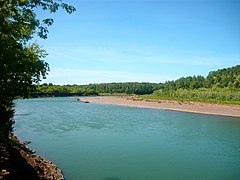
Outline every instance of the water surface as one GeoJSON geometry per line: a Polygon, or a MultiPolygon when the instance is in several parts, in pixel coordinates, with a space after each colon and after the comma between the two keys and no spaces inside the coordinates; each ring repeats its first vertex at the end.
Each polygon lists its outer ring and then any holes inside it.
{"type": "Polygon", "coordinates": [[[77,102],[74,97],[65,97],[63,98],[45,98],[22,100],[16,100],[15,127],[14,133],[22,140],[29,140],[32,142],[29,146],[42,156],[53,161],[62,169],[67,180],[157,180],[162,179],[166,180],[171,179],[214,179],[218,180],[225,179],[240,179],[240,118],[207,115],[169,111],[165,110],[118,106],[89,103],[89,104],[77,102]]]}

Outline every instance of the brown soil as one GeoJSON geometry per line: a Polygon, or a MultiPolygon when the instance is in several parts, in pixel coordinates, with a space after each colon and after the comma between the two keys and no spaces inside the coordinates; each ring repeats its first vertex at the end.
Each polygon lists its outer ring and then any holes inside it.
{"type": "Polygon", "coordinates": [[[54,164],[50,161],[44,159],[36,154],[28,148],[27,149],[26,144],[22,143],[20,143],[16,137],[12,137],[11,140],[8,140],[4,142],[0,142],[0,180],[40,180],[63,180],[64,178],[60,169],[54,164]]]}

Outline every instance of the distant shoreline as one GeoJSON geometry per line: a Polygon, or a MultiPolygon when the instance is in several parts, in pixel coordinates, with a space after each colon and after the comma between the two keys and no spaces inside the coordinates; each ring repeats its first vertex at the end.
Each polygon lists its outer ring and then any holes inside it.
{"type": "Polygon", "coordinates": [[[126,106],[136,107],[143,108],[149,108],[160,109],[178,111],[183,112],[187,112],[203,114],[216,115],[227,116],[236,117],[240,117],[240,105],[226,105],[209,103],[201,102],[194,102],[170,100],[160,100],[157,102],[151,102],[141,99],[137,100],[130,96],[127,97],[123,96],[122,97],[118,96],[104,96],[102,97],[96,97],[86,98],[88,97],[81,98],[80,97],[81,101],[87,101],[91,103],[95,103],[108,104],[126,106]]]}

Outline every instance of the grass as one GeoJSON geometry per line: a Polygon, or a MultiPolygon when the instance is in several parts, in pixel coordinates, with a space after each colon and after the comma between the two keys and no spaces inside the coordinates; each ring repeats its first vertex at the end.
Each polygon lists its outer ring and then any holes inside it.
{"type": "Polygon", "coordinates": [[[158,96],[150,94],[151,95],[141,95],[137,97],[142,98],[143,98],[143,99],[152,101],[167,100],[171,100],[184,101],[201,102],[210,103],[221,104],[236,105],[240,105],[240,101],[232,101],[226,100],[210,99],[204,99],[188,98],[172,97],[166,97],[158,96]]]}

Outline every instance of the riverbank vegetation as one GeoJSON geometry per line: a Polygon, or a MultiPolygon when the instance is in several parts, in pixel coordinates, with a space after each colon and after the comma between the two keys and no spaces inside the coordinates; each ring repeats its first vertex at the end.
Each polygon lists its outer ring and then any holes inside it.
{"type": "Polygon", "coordinates": [[[160,90],[154,91],[154,93],[147,95],[143,95],[142,98],[149,99],[154,99],[179,100],[195,101],[206,102],[216,103],[231,104],[240,104],[240,92],[236,90],[234,90],[227,88],[210,88],[212,89],[204,88],[201,88],[197,89],[191,89],[193,90],[185,89],[180,89],[169,91],[164,90],[160,90]]]}
{"type": "Polygon", "coordinates": [[[240,65],[229,68],[219,69],[220,70],[210,72],[207,77],[199,76],[187,77],[178,79],[174,81],[168,81],[164,83],[163,88],[154,91],[152,94],[143,96],[143,97],[153,99],[167,99],[186,100],[199,101],[212,102],[221,103],[240,104],[240,65]]]}
{"type": "Polygon", "coordinates": [[[176,80],[171,81],[167,81],[164,83],[139,83],[135,82],[119,83],[103,83],[99,84],[79,85],[53,85],[52,83],[39,85],[37,88],[38,93],[34,95],[45,95],[49,96],[54,95],[58,96],[77,95],[131,95],[129,94],[141,95],[141,97],[149,99],[165,99],[184,100],[199,101],[210,102],[223,103],[240,104],[240,65],[232,67],[228,68],[220,69],[216,71],[212,71],[205,77],[200,75],[196,76],[183,77],[176,80]]]}

